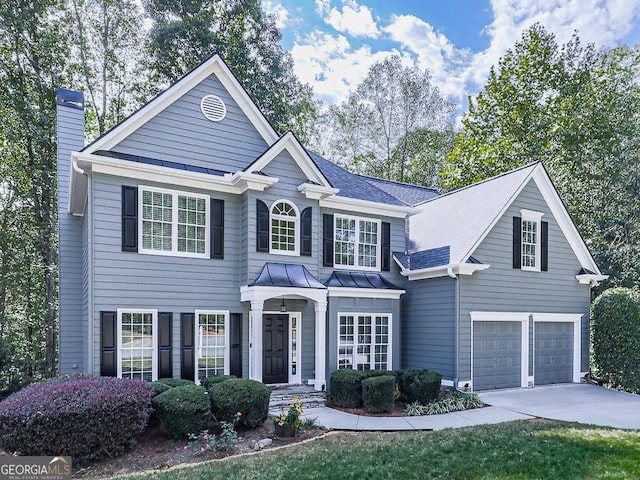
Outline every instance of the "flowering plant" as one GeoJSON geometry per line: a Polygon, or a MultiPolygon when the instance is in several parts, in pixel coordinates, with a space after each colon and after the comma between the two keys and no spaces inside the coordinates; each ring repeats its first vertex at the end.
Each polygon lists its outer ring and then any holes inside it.
{"type": "Polygon", "coordinates": [[[301,416],[304,412],[302,405],[302,400],[298,397],[294,397],[294,403],[288,405],[288,411],[282,408],[279,416],[273,418],[273,423],[279,426],[290,425],[294,425],[296,430],[301,425],[303,421],[301,416]]]}
{"type": "Polygon", "coordinates": [[[189,443],[183,448],[185,451],[192,450],[195,455],[203,454],[210,450],[226,451],[242,441],[235,430],[235,427],[243,413],[238,411],[232,422],[220,422],[222,431],[217,440],[215,435],[210,435],[206,429],[198,434],[188,434],[189,443]]]}

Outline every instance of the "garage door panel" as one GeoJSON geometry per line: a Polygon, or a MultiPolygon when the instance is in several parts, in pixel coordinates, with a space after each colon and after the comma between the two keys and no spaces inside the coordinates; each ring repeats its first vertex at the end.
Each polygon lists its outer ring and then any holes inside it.
{"type": "Polygon", "coordinates": [[[521,339],[522,331],[520,322],[476,321],[474,325],[473,343],[474,351],[473,382],[474,390],[481,390],[518,387],[521,385],[521,339]]]}
{"type": "Polygon", "coordinates": [[[536,322],[535,326],[534,357],[534,380],[536,385],[559,383],[569,383],[573,381],[573,346],[574,325],[570,322],[536,322]]]}

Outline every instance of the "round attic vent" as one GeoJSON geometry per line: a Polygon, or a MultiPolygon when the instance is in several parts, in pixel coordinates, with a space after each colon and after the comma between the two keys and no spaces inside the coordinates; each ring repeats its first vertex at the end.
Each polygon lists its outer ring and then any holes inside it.
{"type": "Polygon", "coordinates": [[[200,105],[201,110],[204,116],[211,121],[218,122],[224,119],[226,115],[226,107],[223,101],[218,97],[214,95],[207,95],[202,98],[200,105]]]}

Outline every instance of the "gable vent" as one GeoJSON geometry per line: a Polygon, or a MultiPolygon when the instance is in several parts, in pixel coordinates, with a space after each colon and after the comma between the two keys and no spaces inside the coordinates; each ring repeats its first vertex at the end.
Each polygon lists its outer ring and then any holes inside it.
{"type": "Polygon", "coordinates": [[[200,105],[201,109],[204,116],[211,121],[218,122],[224,119],[226,115],[226,107],[223,101],[218,97],[214,95],[207,95],[202,98],[200,105]]]}

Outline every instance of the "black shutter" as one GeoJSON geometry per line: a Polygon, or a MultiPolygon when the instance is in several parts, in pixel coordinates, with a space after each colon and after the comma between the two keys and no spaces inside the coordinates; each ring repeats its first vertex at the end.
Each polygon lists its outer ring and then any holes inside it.
{"type": "Polygon", "coordinates": [[[122,185],[122,251],[134,252],[138,252],[138,187],[122,185]]]}
{"type": "Polygon", "coordinates": [[[158,378],[173,378],[172,361],[172,332],[173,314],[170,312],[162,312],[158,314],[158,378]]]}
{"type": "Polygon", "coordinates": [[[256,228],[257,226],[256,237],[257,241],[256,246],[256,252],[269,252],[269,209],[265,203],[258,199],[256,200],[257,210],[257,219],[256,228]]]}
{"type": "Polygon", "coordinates": [[[541,222],[541,271],[548,271],[548,222],[541,222]]]}
{"type": "Polygon", "coordinates": [[[334,259],[333,260],[334,252],[334,218],[332,214],[323,214],[323,266],[328,267],[333,267],[334,259]]]}
{"type": "Polygon", "coordinates": [[[195,317],[194,313],[181,313],[181,378],[191,380],[195,380],[195,358],[194,339],[195,317]]]}
{"type": "Polygon", "coordinates": [[[211,211],[210,215],[211,219],[210,235],[211,239],[210,246],[210,257],[213,259],[224,259],[224,200],[216,199],[211,199],[210,205],[211,211]]]}
{"type": "Polygon", "coordinates": [[[229,337],[230,345],[230,364],[229,373],[236,376],[238,378],[242,378],[242,313],[230,313],[230,333],[229,337]]]}
{"type": "Polygon", "coordinates": [[[106,312],[104,311],[100,313],[101,327],[100,339],[101,345],[100,375],[113,377],[117,376],[117,356],[116,339],[117,335],[116,330],[117,315],[116,312],[106,312]]]}
{"type": "Polygon", "coordinates": [[[513,217],[513,268],[520,269],[521,267],[521,256],[522,234],[521,217],[513,217]]]}
{"type": "Polygon", "coordinates": [[[390,271],[391,253],[391,244],[390,223],[386,222],[382,222],[381,226],[382,228],[382,241],[381,245],[382,263],[381,267],[382,271],[390,271]]]}
{"type": "Polygon", "coordinates": [[[301,213],[300,218],[301,229],[300,234],[300,255],[305,256],[312,256],[312,206],[304,209],[301,213]]]}

